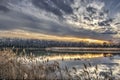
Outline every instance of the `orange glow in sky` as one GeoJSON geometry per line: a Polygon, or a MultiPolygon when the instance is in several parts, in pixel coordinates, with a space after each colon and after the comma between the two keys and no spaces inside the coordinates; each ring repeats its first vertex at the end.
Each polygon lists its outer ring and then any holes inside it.
{"type": "Polygon", "coordinates": [[[95,43],[101,43],[99,44],[105,43],[103,42],[109,43],[109,41],[101,40],[94,39],[84,38],[75,37],[69,36],[62,36],[48,35],[39,33],[35,33],[26,31],[18,30],[14,30],[12,31],[0,31],[0,37],[4,37],[15,38],[19,38],[32,39],[36,39],[49,40],[64,41],[77,42],[84,41],[82,42],[95,43]]]}

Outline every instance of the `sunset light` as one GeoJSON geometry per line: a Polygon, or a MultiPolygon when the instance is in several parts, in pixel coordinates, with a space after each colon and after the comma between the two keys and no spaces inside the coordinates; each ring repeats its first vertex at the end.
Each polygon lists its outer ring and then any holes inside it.
{"type": "Polygon", "coordinates": [[[64,41],[75,42],[83,42],[94,43],[103,44],[104,42],[109,43],[111,43],[109,41],[101,40],[94,39],[84,38],[75,37],[67,36],[58,36],[46,34],[35,33],[31,32],[33,33],[21,30],[12,30],[14,31],[9,32],[11,31],[1,31],[0,34],[1,32],[0,36],[2,37],[15,38],[33,39],[37,39],[50,40],[64,41]]]}

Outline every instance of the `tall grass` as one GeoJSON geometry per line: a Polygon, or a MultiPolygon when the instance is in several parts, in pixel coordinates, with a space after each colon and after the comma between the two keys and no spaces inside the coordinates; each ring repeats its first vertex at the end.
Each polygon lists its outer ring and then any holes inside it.
{"type": "Polygon", "coordinates": [[[30,56],[22,55],[16,55],[16,53],[9,49],[1,51],[0,52],[0,79],[11,79],[15,80],[18,79],[25,80],[23,79],[29,80],[29,79],[33,80],[31,79],[38,80],[58,80],[56,79],[66,80],[70,79],[71,80],[115,80],[115,78],[112,73],[112,69],[109,70],[109,73],[98,73],[99,69],[99,67],[100,66],[96,65],[95,66],[90,63],[86,64],[83,64],[83,69],[80,71],[75,67],[72,68],[72,71],[66,66],[64,67],[60,67],[60,66],[59,62],[56,61],[50,62],[49,59],[44,59],[44,57],[38,57],[40,58],[35,57],[31,52],[31,54],[30,56]],[[92,71],[91,72],[90,67],[94,67],[94,70],[92,71]],[[70,72],[74,72],[72,73],[70,72]]]}

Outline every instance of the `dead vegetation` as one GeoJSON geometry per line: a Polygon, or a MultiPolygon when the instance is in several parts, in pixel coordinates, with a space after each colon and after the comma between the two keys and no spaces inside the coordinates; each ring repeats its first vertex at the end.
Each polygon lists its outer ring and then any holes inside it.
{"type": "Polygon", "coordinates": [[[38,80],[46,80],[44,79],[49,80],[47,79],[52,80],[58,80],[56,79],[66,80],[70,79],[71,80],[116,80],[112,73],[112,71],[110,68],[109,72],[98,73],[99,69],[99,67],[100,66],[96,65],[95,66],[90,63],[86,64],[83,64],[83,69],[80,71],[75,67],[72,68],[72,70],[67,67],[68,66],[62,67],[61,68],[59,62],[55,61],[54,61],[50,63],[48,59],[46,60],[43,59],[45,58],[37,58],[32,55],[32,54],[29,56],[23,55],[17,56],[16,53],[15,53],[11,50],[7,49],[7,50],[0,51],[0,79],[11,79],[15,80],[18,79],[25,80],[23,79],[29,80],[27,79],[33,80],[31,79],[38,80]],[[94,67],[94,70],[92,71],[91,72],[90,67],[94,67]]]}

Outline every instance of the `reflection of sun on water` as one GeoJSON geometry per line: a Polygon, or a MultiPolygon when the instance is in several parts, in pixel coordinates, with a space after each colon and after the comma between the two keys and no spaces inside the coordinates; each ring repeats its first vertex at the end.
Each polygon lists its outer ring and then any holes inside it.
{"type": "Polygon", "coordinates": [[[112,54],[65,54],[61,55],[56,55],[48,56],[47,59],[52,60],[58,60],[63,59],[67,60],[72,59],[83,59],[96,58],[107,56],[112,56],[112,54]]]}

